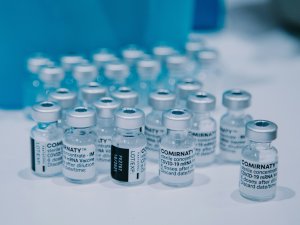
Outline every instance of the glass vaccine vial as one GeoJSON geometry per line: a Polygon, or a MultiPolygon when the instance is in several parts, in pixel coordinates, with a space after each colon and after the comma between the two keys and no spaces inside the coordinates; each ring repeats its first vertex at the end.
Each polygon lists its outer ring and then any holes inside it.
{"type": "Polygon", "coordinates": [[[167,89],[159,89],[156,91],[151,93],[149,97],[149,104],[152,108],[152,111],[146,116],[145,123],[145,128],[144,133],[146,137],[147,141],[147,148],[146,146],[147,154],[147,159],[152,160],[150,161],[158,162],[159,157],[160,145],[162,137],[167,133],[167,129],[164,126],[162,122],[162,116],[164,112],[175,107],[175,95],[167,89]]]}
{"type": "Polygon", "coordinates": [[[197,60],[196,67],[194,70],[194,75],[197,80],[201,81],[204,85],[204,89],[211,93],[215,95],[220,94],[220,90],[222,90],[221,85],[221,81],[222,77],[220,71],[220,62],[219,57],[220,59],[219,53],[216,49],[210,48],[204,48],[198,52],[197,55],[197,60]]]}
{"type": "Polygon", "coordinates": [[[186,54],[190,59],[194,61],[195,60],[197,59],[197,53],[203,49],[204,47],[205,49],[205,41],[203,40],[196,40],[198,41],[192,40],[188,40],[190,41],[186,42],[185,46],[185,50],[186,54]]]}
{"type": "Polygon", "coordinates": [[[65,179],[70,182],[75,183],[88,183],[94,181],[96,177],[95,156],[95,147],[97,136],[94,131],[94,127],[96,123],[95,110],[89,108],[83,107],[77,107],[67,112],[66,122],[69,127],[65,132],[63,142],[64,146],[63,151],[63,174],[65,179]]]}
{"type": "Polygon", "coordinates": [[[37,97],[37,101],[44,101],[48,99],[49,95],[50,92],[54,91],[59,88],[60,88],[65,75],[63,69],[60,67],[52,65],[50,65],[42,68],[39,74],[39,78],[41,82],[41,87],[37,97]]]}
{"type": "Polygon", "coordinates": [[[114,62],[107,63],[104,70],[104,74],[106,79],[107,86],[109,87],[109,91],[110,93],[116,90],[120,87],[124,86],[127,84],[127,80],[130,74],[129,66],[125,63],[121,61],[112,61],[114,62]]]}
{"type": "Polygon", "coordinates": [[[86,61],[83,56],[74,54],[68,54],[70,55],[65,55],[61,57],[60,62],[63,69],[65,73],[65,77],[63,81],[62,87],[64,87],[68,89],[73,91],[76,90],[76,85],[75,80],[73,76],[74,68],[82,63],[86,61]]]}
{"type": "Polygon", "coordinates": [[[93,63],[97,66],[98,70],[101,69],[103,69],[106,64],[115,61],[117,59],[113,52],[110,50],[105,48],[101,48],[103,49],[100,49],[93,54],[93,63]]]}
{"type": "Polygon", "coordinates": [[[178,53],[173,47],[165,44],[159,44],[155,46],[154,46],[152,50],[152,52],[155,58],[163,63],[165,63],[167,58],[168,57],[170,56],[178,53]]]}
{"type": "Polygon", "coordinates": [[[76,84],[76,90],[80,90],[80,88],[86,85],[91,82],[95,81],[98,75],[98,71],[96,66],[87,62],[82,62],[84,63],[79,64],[74,67],[73,76],[74,79],[76,84]]]}
{"type": "Polygon", "coordinates": [[[107,64],[112,62],[117,61],[117,57],[115,56],[114,52],[109,49],[105,48],[102,48],[98,50],[92,55],[94,66],[95,64],[98,70],[98,76],[96,80],[100,83],[104,85],[107,85],[106,82],[104,75],[104,69],[107,64]]]}
{"type": "Polygon", "coordinates": [[[63,143],[62,141],[63,137],[63,133],[62,128],[58,127],[57,123],[60,118],[60,111],[61,109],[59,105],[53,102],[48,101],[44,101],[37,104],[32,107],[32,116],[37,125],[32,128],[31,133],[31,169],[34,174],[41,176],[53,176],[61,173],[62,167],[62,163],[63,143]]]}
{"type": "Polygon", "coordinates": [[[159,160],[159,177],[162,183],[166,185],[171,186],[180,187],[187,186],[193,183],[194,175],[195,152],[193,139],[189,133],[188,129],[190,125],[190,121],[192,117],[191,113],[183,109],[173,109],[168,111],[163,114],[163,124],[167,129],[167,135],[162,138],[160,149],[159,160]]]}
{"type": "Polygon", "coordinates": [[[137,64],[138,84],[136,89],[139,94],[139,106],[143,108],[147,106],[149,93],[150,94],[152,92],[154,87],[155,87],[157,78],[160,72],[160,64],[157,60],[149,58],[150,59],[144,59],[137,62],[137,64]]]}
{"type": "Polygon", "coordinates": [[[104,97],[94,103],[94,105],[97,111],[97,123],[96,130],[97,134],[96,151],[95,155],[96,159],[96,167],[98,171],[103,172],[110,172],[111,154],[111,149],[112,137],[115,132],[115,127],[114,114],[119,107],[120,106],[120,102],[110,97],[104,97]]]}
{"type": "Polygon", "coordinates": [[[135,45],[129,45],[123,49],[121,53],[124,60],[129,66],[129,67],[134,68],[135,65],[136,67],[136,63],[144,57],[145,53],[142,49],[135,45]]]}
{"type": "Polygon", "coordinates": [[[80,89],[82,100],[82,105],[86,107],[90,107],[93,108],[94,106],[94,102],[100,99],[101,98],[106,96],[107,92],[107,88],[100,85],[99,83],[95,82],[91,82],[84,86],[80,89]]]}
{"type": "Polygon", "coordinates": [[[29,119],[33,119],[31,117],[31,107],[37,102],[37,98],[39,91],[41,88],[41,82],[38,75],[41,69],[45,66],[52,65],[53,62],[46,56],[40,53],[36,53],[38,54],[35,54],[27,60],[27,65],[28,75],[25,80],[23,88],[23,103],[25,116],[29,119]]]}
{"type": "Polygon", "coordinates": [[[202,83],[192,78],[186,78],[179,81],[176,86],[176,97],[177,95],[176,102],[176,107],[179,108],[185,108],[187,107],[186,103],[187,103],[188,96],[202,89],[202,83]]]}
{"type": "Polygon", "coordinates": [[[138,93],[133,90],[129,87],[124,87],[126,86],[118,88],[116,91],[115,91],[111,93],[112,97],[120,101],[120,107],[125,107],[134,108],[138,103],[138,93]]]}
{"type": "Polygon", "coordinates": [[[250,106],[251,102],[251,94],[243,90],[238,89],[228,90],[229,91],[224,92],[222,100],[223,105],[229,110],[221,117],[220,126],[220,145],[221,155],[224,160],[231,162],[239,163],[241,158],[241,151],[244,147],[246,143],[245,132],[245,124],[253,119],[250,115],[246,114],[244,110],[250,106]]]}
{"type": "Polygon", "coordinates": [[[140,130],[140,127],[144,126],[144,112],[139,109],[135,108],[123,108],[118,110],[115,114],[115,119],[116,131],[112,139],[111,156],[111,176],[113,181],[119,184],[126,185],[137,185],[143,183],[145,179],[146,153],[146,139],[144,135],[140,130]]]}
{"type": "Polygon", "coordinates": [[[176,83],[188,75],[188,68],[187,70],[188,61],[189,61],[187,57],[186,56],[177,54],[178,55],[172,55],[168,57],[166,61],[167,65],[168,75],[168,81],[166,85],[168,85],[166,87],[172,91],[174,91],[176,86],[176,83]]]}
{"type": "Polygon", "coordinates": [[[61,117],[59,123],[59,124],[64,130],[67,128],[66,121],[66,115],[67,111],[75,107],[77,100],[77,96],[76,92],[71,91],[65,88],[60,88],[55,91],[51,92],[49,95],[49,99],[59,104],[61,108],[61,117]]]}
{"type": "Polygon", "coordinates": [[[161,65],[161,72],[157,80],[157,88],[165,88],[166,83],[167,85],[167,81],[168,77],[167,76],[168,72],[166,64],[167,64],[166,61],[169,56],[174,55],[179,53],[171,46],[164,44],[160,44],[153,47],[155,48],[152,49],[152,53],[155,59],[159,61],[161,65]]]}
{"type": "Polygon", "coordinates": [[[215,159],[216,139],[216,131],[217,127],[215,119],[210,116],[211,112],[215,110],[216,100],[214,96],[206,92],[198,92],[194,94],[188,96],[187,107],[193,114],[190,130],[190,134],[193,136],[195,144],[195,152],[196,156],[195,163],[196,166],[205,166],[209,165],[213,163],[215,159]]]}
{"type": "Polygon", "coordinates": [[[266,201],[275,197],[276,191],[278,167],[278,154],[276,148],[271,145],[271,142],[277,138],[277,125],[271,121],[263,120],[255,120],[247,123],[246,128],[246,136],[249,141],[248,145],[242,150],[242,155],[240,173],[240,178],[239,189],[241,196],[254,201],[266,201]]]}

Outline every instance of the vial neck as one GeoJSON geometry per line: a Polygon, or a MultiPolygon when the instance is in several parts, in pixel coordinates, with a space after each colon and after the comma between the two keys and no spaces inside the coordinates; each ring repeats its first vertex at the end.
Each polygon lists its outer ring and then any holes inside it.
{"type": "Polygon", "coordinates": [[[114,127],[114,119],[113,117],[109,118],[98,117],[97,120],[97,122],[98,126],[103,127],[114,127]]]}
{"type": "Polygon", "coordinates": [[[175,130],[167,129],[167,134],[171,139],[178,140],[186,139],[186,138],[188,135],[188,130],[175,130]]]}
{"type": "Polygon", "coordinates": [[[118,134],[119,134],[126,137],[135,137],[137,135],[141,132],[140,129],[140,128],[133,129],[129,129],[117,128],[117,130],[118,134]]]}
{"type": "Polygon", "coordinates": [[[272,149],[271,148],[271,142],[259,142],[249,141],[249,143],[250,149],[255,150],[260,150],[258,151],[263,150],[261,151],[266,150],[272,149]]]}
{"type": "Polygon", "coordinates": [[[228,109],[228,111],[227,111],[230,116],[236,117],[240,117],[245,115],[245,110],[234,110],[228,109]]]}
{"type": "Polygon", "coordinates": [[[155,109],[153,107],[152,113],[162,117],[162,115],[164,111],[155,109]]]}
{"type": "Polygon", "coordinates": [[[72,127],[71,128],[75,134],[84,135],[91,132],[91,130],[92,132],[94,127],[86,127],[82,128],[72,127]]]}
{"type": "Polygon", "coordinates": [[[60,87],[60,81],[52,81],[50,82],[44,82],[43,85],[44,89],[50,89],[55,88],[56,89],[60,87]]]}
{"type": "Polygon", "coordinates": [[[45,130],[55,128],[57,127],[57,121],[53,122],[49,122],[47,123],[43,122],[39,122],[37,125],[38,129],[43,130],[45,130]]]}
{"type": "Polygon", "coordinates": [[[209,112],[201,113],[194,112],[193,115],[194,120],[197,121],[207,119],[209,119],[211,115],[210,114],[209,112]]]}

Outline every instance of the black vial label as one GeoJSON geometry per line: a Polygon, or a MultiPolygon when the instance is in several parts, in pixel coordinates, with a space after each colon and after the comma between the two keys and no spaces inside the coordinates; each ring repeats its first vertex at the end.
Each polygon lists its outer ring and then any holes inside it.
{"type": "Polygon", "coordinates": [[[33,138],[31,138],[31,143],[30,141],[31,145],[31,168],[34,172],[35,170],[35,142],[33,138]]]}
{"type": "Polygon", "coordinates": [[[129,164],[129,149],[120,148],[112,145],[111,148],[111,174],[112,178],[119,181],[128,182],[129,178],[129,172],[128,168],[129,164]]]}

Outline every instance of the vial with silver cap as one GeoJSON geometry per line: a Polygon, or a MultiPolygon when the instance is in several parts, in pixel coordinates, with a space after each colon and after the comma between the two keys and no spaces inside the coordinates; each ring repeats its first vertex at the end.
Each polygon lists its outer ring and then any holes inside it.
{"type": "Polygon", "coordinates": [[[173,47],[165,44],[160,44],[153,47],[152,52],[155,58],[161,62],[163,64],[165,64],[167,58],[172,55],[176,54],[177,52],[173,47]]]}
{"type": "Polygon", "coordinates": [[[118,88],[116,91],[115,91],[111,93],[112,97],[120,101],[121,105],[120,107],[135,107],[138,103],[138,96],[137,92],[136,92],[129,87],[124,87],[126,86],[118,88]]]}
{"type": "Polygon", "coordinates": [[[185,51],[187,56],[192,60],[196,60],[197,58],[197,53],[203,49],[205,48],[205,44],[204,40],[200,40],[194,41],[196,40],[191,40],[187,42],[186,41],[185,47],[185,51]]]}
{"type": "Polygon", "coordinates": [[[191,136],[188,131],[192,114],[188,111],[184,109],[173,109],[168,111],[163,114],[163,124],[167,129],[167,134],[162,139],[160,148],[159,161],[159,177],[162,183],[166,185],[178,187],[188,186],[188,185],[192,184],[194,177],[194,172],[195,154],[193,138],[191,136]]]}
{"type": "Polygon", "coordinates": [[[124,60],[129,66],[133,69],[135,65],[138,61],[138,60],[142,59],[145,53],[142,49],[135,45],[129,45],[123,49],[121,53],[124,60]]]}
{"type": "Polygon", "coordinates": [[[98,73],[97,82],[101,83],[105,85],[106,85],[106,81],[104,75],[104,71],[105,65],[111,62],[116,61],[117,61],[117,57],[114,54],[110,49],[103,48],[98,50],[93,54],[92,59],[93,57],[93,62],[96,66],[98,70],[98,73]]]}
{"type": "Polygon", "coordinates": [[[219,53],[216,49],[212,48],[205,48],[199,51],[198,51],[196,59],[197,60],[196,67],[194,70],[194,76],[197,80],[201,81],[204,85],[205,90],[206,90],[216,95],[221,94],[219,91],[222,90],[220,84],[221,86],[221,79],[222,77],[220,72],[219,53]]]}
{"type": "Polygon", "coordinates": [[[152,112],[147,115],[145,121],[145,128],[144,132],[147,139],[147,148],[146,146],[147,154],[147,159],[157,162],[159,157],[161,139],[166,133],[166,129],[162,122],[162,116],[163,112],[168,110],[174,108],[175,104],[175,95],[167,89],[159,89],[156,91],[151,93],[149,97],[149,104],[152,108],[152,112]]]}
{"type": "Polygon", "coordinates": [[[74,67],[86,61],[83,56],[75,54],[69,54],[61,57],[60,62],[63,69],[65,73],[65,77],[63,81],[63,85],[62,86],[70,90],[74,90],[76,89],[76,85],[75,80],[73,77],[74,67]]]}
{"type": "Polygon", "coordinates": [[[160,44],[153,47],[152,51],[154,58],[160,62],[161,66],[161,72],[157,80],[157,88],[165,88],[165,87],[168,82],[168,76],[167,78],[168,72],[166,62],[168,57],[172,55],[178,54],[178,51],[171,46],[170,46],[166,44],[160,44]]]}
{"type": "Polygon", "coordinates": [[[119,108],[120,102],[110,97],[104,97],[93,103],[97,111],[97,125],[96,130],[97,134],[96,151],[95,155],[96,159],[96,168],[101,172],[106,172],[110,171],[111,153],[111,149],[112,137],[115,131],[115,126],[114,115],[115,111],[119,108]]]}
{"type": "Polygon", "coordinates": [[[186,108],[186,105],[188,96],[202,89],[202,83],[192,78],[187,78],[180,80],[176,85],[176,107],[181,108],[186,108]]]}
{"type": "Polygon", "coordinates": [[[76,93],[65,88],[60,88],[54,91],[49,94],[49,100],[56,102],[61,108],[61,118],[59,122],[59,125],[64,129],[68,128],[67,127],[66,122],[66,115],[67,111],[74,107],[75,107],[77,100],[77,95],[76,93]]]}
{"type": "Polygon", "coordinates": [[[95,147],[97,136],[94,130],[95,124],[96,126],[95,110],[89,108],[83,107],[77,107],[67,112],[66,122],[69,127],[64,134],[63,145],[64,143],[63,152],[63,174],[65,179],[70,182],[77,183],[88,183],[94,181],[96,177],[95,156],[95,147]]]}
{"type": "Polygon", "coordinates": [[[145,178],[146,154],[146,139],[144,135],[140,130],[140,127],[144,126],[144,120],[145,116],[143,111],[139,109],[135,108],[123,108],[118,110],[115,114],[115,119],[116,131],[112,139],[111,156],[111,176],[114,181],[119,184],[128,185],[136,185],[144,182],[145,178]]]}
{"type": "Polygon", "coordinates": [[[107,88],[100,85],[99,83],[95,82],[91,82],[81,88],[80,91],[83,106],[94,108],[94,104],[93,103],[101,98],[106,96],[107,92],[107,88]]]}
{"type": "Polygon", "coordinates": [[[32,128],[31,133],[31,169],[34,174],[41,176],[53,176],[57,174],[61,173],[62,167],[63,141],[62,143],[63,135],[63,131],[58,125],[58,121],[60,118],[60,111],[61,109],[59,105],[53,102],[48,101],[44,101],[37,104],[32,107],[32,116],[37,125],[32,128]]]}
{"type": "Polygon", "coordinates": [[[196,156],[195,165],[198,166],[206,166],[214,162],[215,157],[216,139],[216,131],[217,127],[215,119],[211,117],[210,113],[215,110],[216,100],[214,96],[206,92],[198,92],[193,94],[188,97],[187,103],[187,107],[193,114],[190,130],[190,134],[193,136],[195,144],[195,152],[196,156]]]}
{"type": "Polygon", "coordinates": [[[177,54],[178,55],[172,55],[168,57],[166,62],[167,64],[168,73],[167,76],[168,80],[166,85],[166,89],[167,88],[173,91],[177,82],[178,81],[189,75],[188,72],[188,65],[189,61],[187,57],[186,56],[177,54]]]}
{"type": "Polygon", "coordinates": [[[53,63],[48,57],[40,53],[36,53],[31,57],[27,60],[27,67],[28,73],[25,79],[24,85],[23,88],[23,103],[25,115],[28,119],[31,119],[31,108],[37,101],[37,97],[39,92],[41,88],[41,82],[38,75],[41,69],[45,66],[52,65],[53,63]]]}
{"type": "Polygon", "coordinates": [[[143,108],[147,106],[148,97],[151,91],[152,92],[153,91],[153,87],[155,87],[157,78],[160,72],[160,65],[159,61],[150,58],[148,59],[144,59],[137,62],[137,68],[138,80],[138,84],[136,89],[139,94],[139,106],[143,108]]]}
{"type": "Polygon", "coordinates": [[[78,64],[78,65],[74,67],[73,77],[75,80],[76,86],[76,90],[80,90],[80,88],[86,85],[91,82],[95,81],[98,75],[98,71],[95,65],[91,64],[87,62],[83,62],[85,63],[78,64]]]}
{"type": "Polygon", "coordinates": [[[240,176],[239,189],[241,196],[251,200],[260,201],[266,201],[275,197],[276,191],[278,168],[278,153],[275,147],[271,146],[271,142],[277,138],[277,125],[271,121],[263,120],[255,120],[247,123],[246,128],[246,136],[249,141],[248,145],[242,150],[242,156],[240,168],[240,176]]]}
{"type": "Polygon", "coordinates": [[[249,107],[251,103],[251,94],[243,90],[239,89],[233,89],[227,91],[223,93],[222,104],[229,110],[222,117],[220,123],[220,145],[221,155],[224,160],[239,163],[241,156],[241,151],[246,144],[245,133],[245,127],[246,123],[253,119],[251,116],[245,113],[245,109],[249,107]]]}
{"type": "Polygon", "coordinates": [[[114,61],[107,64],[106,63],[104,74],[106,78],[106,80],[105,82],[109,88],[110,93],[111,92],[122,86],[126,85],[127,83],[127,78],[129,77],[130,71],[128,66],[126,63],[119,61],[114,61]]]}
{"type": "Polygon", "coordinates": [[[48,99],[49,93],[61,87],[61,84],[64,78],[64,72],[62,68],[58,66],[52,65],[48,66],[46,66],[41,69],[39,73],[39,78],[41,81],[41,89],[40,89],[37,97],[37,101],[44,101],[48,99]]]}

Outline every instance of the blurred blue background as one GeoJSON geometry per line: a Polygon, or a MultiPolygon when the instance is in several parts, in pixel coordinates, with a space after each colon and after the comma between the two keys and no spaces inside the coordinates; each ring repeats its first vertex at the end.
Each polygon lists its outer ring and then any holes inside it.
{"type": "Polygon", "coordinates": [[[42,52],[57,60],[62,54],[79,52],[88,55],[98,47],[105,47],[116,49],[132,43],[148,48],[159,42],[166,42],[178,48],[182,47],[192,29],[201,30],[212,30],[219,29],[223,23],[223,1],[219,0],[95,0],[84,1],[80,0],[31,0],[23,1],[12,0],[8,1],[1,1],[0,14],[0,60],[1,64],[0,83],[0,108],[13,109],[22,107],[22,84],[26,75],[26,59],[35,52],[42,52]]]}

